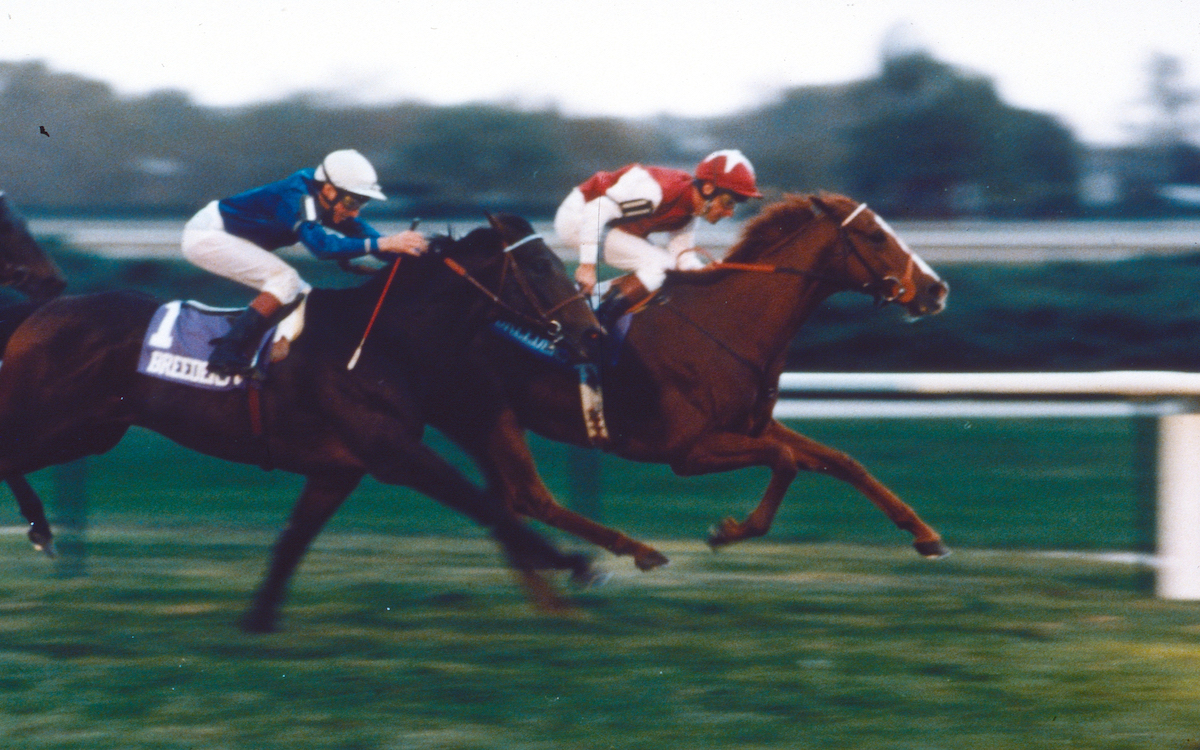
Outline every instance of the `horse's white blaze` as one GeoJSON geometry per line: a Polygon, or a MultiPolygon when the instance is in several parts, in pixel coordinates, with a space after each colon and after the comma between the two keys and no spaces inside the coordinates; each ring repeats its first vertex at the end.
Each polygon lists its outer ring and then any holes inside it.
{"type": "Polygon", "coordinates": [[[876,214],[875,218],[879,226],[896,241],[899,246],[911,257],[918,268],[926,274],[940,281],[940,276],[916,253],[909,247],[906,243],[890,226],[882,217],[876,214]]]}

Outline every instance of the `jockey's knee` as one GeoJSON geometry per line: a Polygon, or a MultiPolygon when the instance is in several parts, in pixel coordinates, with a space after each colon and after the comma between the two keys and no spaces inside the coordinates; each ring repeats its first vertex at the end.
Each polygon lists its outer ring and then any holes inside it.
{"type": "Polygon", "coordinates": [[[311,286],[304,282],[297,271],[289,267],[278,271],[267,278],[260,291],[272,295],[284,305],[294,302],[300,294],[305,293],[311,290],[311,286]]]}
{"type": "Polygon", "coordinates": [[[663,284],[666,274],[665,270],[660,267],[654,266],[640,268],[634,272],[636,276],[648,292],[654,292],[663,284]]]}

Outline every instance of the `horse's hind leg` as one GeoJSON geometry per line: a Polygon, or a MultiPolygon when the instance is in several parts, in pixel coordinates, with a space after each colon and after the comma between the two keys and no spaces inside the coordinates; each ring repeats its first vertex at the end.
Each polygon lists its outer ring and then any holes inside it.
{"type": "Polygon", "coordinates": [[[361,480],[362,474],[358,472],[341,472],[309,476],[301,495],[295,504],[291,518],[277,539],[267,573],[255,596],[252,605],[242,620],[242,628],[248,632],[274,632],[280,606],[285,596],[288,582],[309,546],[328,520],[361,480]]]}
{"type": "Polygon", "coordinates": [[[105,453],[117,444],[128,428],[128,423],[121,421],[113,421],[106,424],[76,425],[49,435],[33,434],[27,429],[16,436],[17,431],[8,426],[17,423],[12,418],[0,425],[0,453],[6,457],[0,461],[0,474],[11,489],[21,512],[31,526],[27,535],[34,548],[52,557],[54,553],[52,530],[45,514],[43,502],[25,478],[26,474],[51,465],[66,463],[91,455],[105,453]],[[14,449],[14,444],[18,444],[20,449],[14,449]]]}
{"type": "MultiPolygon", "coordinates": [[[[846,454],[818,443],[791,430],[773,420],[761,435],[761,439],[777,445],[791,456],[796,466],[805,470],[824,473],[848,483],[857,489],[886,514],[895,525],[913,535],[915,549],[926,558],[940,558],[950,553],[938,533],[923,521],[914,510],[874,477],[858,462],[846,454]]],[[[777,476],[773,476],[771,484],[758,505],[744,523],[725,519],[711,541],[714,545],[725,544],[749,536],[762,535],[770,527],[788,486],[777,486],[777,476]]]]}
{"type": "Polygon", "coordinates": [[[710,530],[709,545],[715,548],[746,539],[765,535],[769,531],[776,511],[788,488],[798,472],[795,456],[787,447],[777,441],[734,433],[714,433],[697,442],[683,459],[671,463],[672,469],[681,476],[690,476],[728,471],[754,466],[766,466],[772,473],[770,483],[758,506],[743,523],[727,517],[710,530]]]}
{"type": "Polygon", "coordinates": [[[52,532],[44,511],[43,502],[23,475],[16,475],[6,480],[18,503],[21,513],[31,525],[26,535],[37,551],[42,551],[50,556],[54,556],[54,552],[52,532]]]}

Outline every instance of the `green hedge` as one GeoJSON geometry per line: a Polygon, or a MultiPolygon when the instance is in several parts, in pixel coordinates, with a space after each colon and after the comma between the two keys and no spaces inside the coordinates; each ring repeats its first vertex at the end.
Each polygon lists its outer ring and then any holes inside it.
{"type": "MultiPolygon", "coordinates": [[[[1163,258],[1148,258],[1109,263],[1065,262],[1038,264],[957,264],[938,269],[951,286],[949,305],[942,314],[910,323],[897,307],[875,308],[869,298],[854,294],[837,294],[820,307],[797,336],[789,352],[788,369],[815,371],[1080,371],[1110,369],[1155,369],[1200,370],[1200,258],[1200,254],[1163,258]]],[[[131,287],[169,298],[188,297],[216,305],[244,305],[252,296],[249,290],[177,260],[112,260],[73,251],[47,239],[43,243],[60,264],[69,280],[69,294],[131,287]]],[[[304,278],[316,286],[343,286],[360,283],[362,278],[342,272],[332,263],[303,258],[293,261],[304,278]]]]}
{"type": "Polygon", "coordinates": [[[828,300],[801,331],[790,349],[788,369],[822,371],[1076,371],[1115,369],[1200,370],[1200,254],[1168,258],[1150,258],[1108,263],[1061,262],[1031,265],[952,265],[939,270],[952,287],[947,309],[939,315],[909,324],[897,308],[875,309],[868,298],[844,293],[828,300]]]}

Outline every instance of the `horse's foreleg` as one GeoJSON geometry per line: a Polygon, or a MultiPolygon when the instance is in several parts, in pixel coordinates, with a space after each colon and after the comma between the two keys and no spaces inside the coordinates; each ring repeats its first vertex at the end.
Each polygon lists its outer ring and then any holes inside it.
{"type": "Polygon", "coordinates": [[[499,489],[509,506],[514,512],[533,518],[608,550],[614,554],[631,556],[639,569],[645,571],[669,564],[669,559],[655,549],[616,530],[594,521],[559,504],[541,479],[522,430],[511,413],[504,412],[489,436],[487,448],[482,452],[476,452],[479,463],[493,485],[499,489]]]}
{"type": "Polygon", "coordinates": [[[251,607],[242,620],[243,630],[262,633],[275,631],[279,608],[285,595],[288,582],[310,544],[328,520],[361,480],[363,474],[355,472],[340,472],[309,476],[288,523],[277,539],[268,571],[256,594],[251,607]]]}
{"type": "Polygon", "coordinates": [[[373,464],[371,471],[375,477],[387,483],[406,485],[470,517],[491,531],[509,561],[518,572],[527,591],[534,594],[535,603],[545,609],[560,609],[564,606],[554,593],[552,588],[541,579],[537,570],[569,570],[576,580],[591,581],[595,575],[587,558],[579,554],[565,554],[522,522],[500,499],[481,491],[468,481],[452,466],[425,445],[414,443],[405,447],[393,446],[388,462],[373,464]]]}
{"type": "Polygon", "coordinates": [[[22,474],[10,477],[6,480],[17,501],[21,512],[30,525],[27,535],[34,548],[45,553],[50,556],[54,556],[53,537],[51,528],[45,515],[43,502],[22,474]]]}
{"type": "MultiPolygon", "coordinates": [[[[948,555],[949,551],[938,533],[921,519],[914,510],[874,477],[858,462],[846,454],[820,444],[789,429],[776,421],[772,421],[763,434],[764,439],[774,440],[786,446],[795,457],[800,467],[810,471],[822,472],[852,485],[887,515],[896,526],[911,533],[914,538],[914,548],[923,556],[936,559],[948,555]]],[[[780,498],[772,500],[766,495],[752,515],[761,514],[769,525],[778,507],[780,498]]]]}

